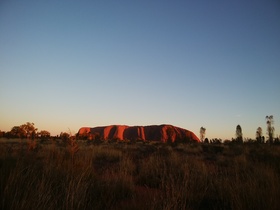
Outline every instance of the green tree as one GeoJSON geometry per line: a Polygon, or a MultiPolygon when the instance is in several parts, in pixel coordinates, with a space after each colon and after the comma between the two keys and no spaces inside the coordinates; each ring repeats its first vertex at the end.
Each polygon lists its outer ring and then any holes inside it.
{"type": "Polygon", "coordinates": [[[273,143],[274,131],[274,125],[273,127],[274,122],[273,115],[269,115],[271,116],[266,116],[266,120],[267,128],[268,139],[269,143],[273,143]]]}
{"type": "Polygon", "coordinates": [[[10,133],[12,138],[24,138],[24,132],[21,127],[22,126],[15,126],[11,129],[10,133]]]}
{"type": "Polygon", "coordinates": [[[45,130],[41,130],[38,134],[42,140],[46,140],[46,139],[50,138],[50,132],[49,132],[45,130]]]}
{"type": "Polygon", "coordinates": [[[242,143],[243,142],[243,138],[242,129],[240,125],[237,125],[236,130],[236,140],[238,143],[242,143]]]}
{"type": "Polygon", "coordinates": [[[20,126],[21,130],[22,130],[23,134],[24,137],[29,139],[29,138],[33,139],[35,138],[37,133],[36,133],[38,129],[36,128],[35,127],[34,123],[27,122],[27,123],[20,126]]]}
{"type": "Polygon", "coordinates": [[[204,142],[204,140],[206,132],[206,128],[202,127],[200,129],[200,138],[201,142],[204,142]]]}
{"type": "Polygon", "coordinates": [[[263,143],[262,140],[262,128],[260,127],[258,127],[256,131],[256,139],[258,143],[263,143]]]}
{"type": "Polygon", "coordinates": [[[70,138],[70,134],[66,132],[61,132],[60,135],[60,139],[62,139],[62,140],[67,142],[70,138]]]}
{"type": "Polygon", "coordinates": [[[28,123],[19,126],[15,126],[12,128],[10,132],[11,136],[11,137],[18,138],[30,138],[34,139],[36,136],[37,128],[35,128],[34,123],[26,122],[28,123]]]}

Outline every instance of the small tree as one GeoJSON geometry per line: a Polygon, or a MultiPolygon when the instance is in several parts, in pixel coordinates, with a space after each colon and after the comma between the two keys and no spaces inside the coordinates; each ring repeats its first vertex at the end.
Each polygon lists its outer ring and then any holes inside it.
{"type": "Polygon", "coordinates": [[[24,132],[20,126],[15,126],[11,129],[10,133],[12,138],[23,138],[24,136],[24,132]]]}
{"type": "Polygon", "coordinates": [[[262,128],[260,127],[258,127],[256,131],[256,139],[258,143],[263,143],[262,140],[262,128]]]}
{"type": "Polygon", "coordinates": [[[24,137],[30,139],[28,138],[34,139],[36,137],[36,133],[38,129],[36,127],[35,129],[34,123],[27,122],[27,123],[20,126],[21,129],[23,133],[24,137]]]}
{"type": "Polygon", "coordinates": [[[242,129],[240,125],[237,125],[236,130],[236,140],[238,143],[242,143],[243,142],[243,138],[242,129]]]}
{"type": "Polygon", "coordinates": [[[200,129],[200,138],[201,142],[204,142],[204,140],[206,132],[206,128],[202,127],[200,129]]]}
{"type": "Polygon", "coordinates": [[[60,138],[63,142],[67,143],[68,139],[69,141],[70,135],[70,134],[66,132],[61,132],[60,134],[60,138]]]}
{"type": "Polygon", "coordinates": [[[45,130],[42,130],[38,133],[41,139],[41,140],[45,140],[49,138],[50,138],[50,132],[49,132],[45,130]]]}
{"type": "Polygon", "coordinates": [[[266,116],[267,129],[268,139],[269,143],[273,143],[274,131],[274,125],[273,127],[274,122],[273,115],[269,115],[271,116],[266,116]]]}

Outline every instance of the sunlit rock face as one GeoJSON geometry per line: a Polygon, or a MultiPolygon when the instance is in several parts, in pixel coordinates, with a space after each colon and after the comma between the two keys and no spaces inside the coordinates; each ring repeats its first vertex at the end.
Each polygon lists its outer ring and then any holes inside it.
{"type": "Polygon", "coordinates": [[[148,141],[171,142],[189,142],[191,141],[200,142],[199,138],[192,132],[188,130],[174,126],[170,125],[160,125],[138,126],[114,125],[108,126],[94,127],[92,128],[88,127],[84,127],[80,128],[77,135],[81,138],[93,139],[110,140],[116,139],[119,140],[136,140],[148,141]]]}

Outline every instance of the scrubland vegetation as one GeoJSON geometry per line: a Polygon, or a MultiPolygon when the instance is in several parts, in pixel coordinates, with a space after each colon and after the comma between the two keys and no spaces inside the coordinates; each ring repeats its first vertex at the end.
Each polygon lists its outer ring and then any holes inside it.
{"type": "Polygon", "coordinates": [[[69,140],[65,141],[59,140],[34,141],[30,140],[0,140],[0,209],[117,209],[280,209],[279,197],[280,193],[280,147],[276,145],[249,143],[237,144],[233,143],[227,144],[205,144],[201,143],[181,144],[172,144],[132,142],[92,142],[69,140]]]}

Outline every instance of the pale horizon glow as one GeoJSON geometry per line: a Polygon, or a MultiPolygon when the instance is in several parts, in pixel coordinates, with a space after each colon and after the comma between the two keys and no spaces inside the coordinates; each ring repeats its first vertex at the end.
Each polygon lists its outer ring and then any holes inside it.
{"type": "Polygon", "coordinates": [[[77,133],[80,127],[90,127],[110,125],[152,125],[169,124],[190,130],[199,137],[200,126],[206,127],[206,138],[234,139],[236,126],[241,125],[244,138],[255,138],[256,128],[262,127],[264,135],[266,130],[265,116],[274,115],[275,136],[280,134],[280,38],[280,2],[275,0],[224,1],[220,0],[208,1],[129,1],[125,0],[117,1],[77,1],[67,0],[55,1],[16,0],[16,1],[0,1],[0,131],[9,131],[12,127],[32,121],[39,130],[49,130],[53,136],[63,132],[77,133]]]}

